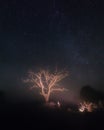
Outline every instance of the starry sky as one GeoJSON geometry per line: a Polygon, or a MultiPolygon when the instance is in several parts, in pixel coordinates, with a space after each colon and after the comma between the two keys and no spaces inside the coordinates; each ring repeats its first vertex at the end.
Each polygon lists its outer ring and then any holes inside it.
{"type": "Polygon", "coordinates": [[[65,66],[70,73],[69,81],[68,79],[65,83],[66,87],[72,90],[72,93],[79,90],[82,86],[87,84],[91,85],[97,89],[104,90],[104,82],[103,78],[104,72],[104,35],[104,2],[99,0],[59,0],[61,1],[53,0],[1,0],[0,3],[0,80],[0,90],[7,92],[8,97],[19,99],[29,97],[29,90],[25,89],[22,80],[29,69],[34,69],[47,67],[51,69],[56,66],[60,68],[65,68],[65,66]]]}

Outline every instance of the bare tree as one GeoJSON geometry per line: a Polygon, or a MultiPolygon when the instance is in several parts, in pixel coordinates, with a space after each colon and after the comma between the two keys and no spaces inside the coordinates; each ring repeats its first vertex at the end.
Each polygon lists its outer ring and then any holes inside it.
{"type": "Polygon", "coordinates": [[[27,82],[32,83],[32,87],[30,88],[35,88],[35,87],[39,88],[40,92],[40,93],[44,98],[46,102],[50,102],[49,101],[50,94],[56,91],[62,92],[66,89],[65,88],[61,88],[58,83],[64,78],[69,75],[68,74],[66,71],[62,71],[60,72],[56,71],[52,73],[50,71],[46,70],[42,70],[37,73],[33,72],[34,71],[29,71],[28,78],[25,80],[23,81],[27,83],[27,82]]]}

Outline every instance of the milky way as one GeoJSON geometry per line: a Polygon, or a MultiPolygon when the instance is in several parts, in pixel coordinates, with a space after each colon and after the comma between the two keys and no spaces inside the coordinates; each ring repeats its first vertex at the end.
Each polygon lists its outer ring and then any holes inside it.
{"type": "Polygon", "coordinates": [[[84,85],[88,84],[98,89],[103,89],[104,83],[103,79],[104,67],[104,42],[104,36],[103,38],[104,30],[104,16],[103,18],[104,10],[104,4],[97,1],[79,1],[75,0],[68,2],[65,0],[59,2],[55,0],[49,1],[48,0],[42,1],[43,0],[35,1],[28,1],[30,0],[23,1],[11,0],[11,2],[5,1],[2,0],[1,4],[0,13],[0,37],[1,35],[0,42],[0,70],[3,75],[0,76],[2,80],[0,84],[2,90],[3,89],[13,91],[17,90],[22,94],[24,90],[21,90],[21,87],[18,88],[13,86],[23,86],[21,79],[30,68],[47,67],[54,68],[57,64],[60,68],[67,67],[68,71],[71,73],[70,78],[66,86],[74,90],[79,88],[84,85]]]}

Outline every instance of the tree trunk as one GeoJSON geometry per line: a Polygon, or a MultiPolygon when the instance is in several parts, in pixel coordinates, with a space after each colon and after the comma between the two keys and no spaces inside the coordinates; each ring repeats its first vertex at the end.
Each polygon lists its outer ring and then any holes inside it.
{"type": "Polygon", "coordinates": [[[45,98],[47,104],[49,101],[49,94],[47,94],[45,98]]]}

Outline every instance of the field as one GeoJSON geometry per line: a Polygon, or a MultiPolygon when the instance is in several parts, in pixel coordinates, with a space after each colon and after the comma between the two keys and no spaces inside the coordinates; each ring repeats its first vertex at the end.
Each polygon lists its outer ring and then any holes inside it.
{"type": "Polygon", "coordinates": [[[69,130],[74,129],[78,129],[83,130],[81,129],[87,130],[92,129],[92,130],[97,128],[98,129],[103,129],[104,125],[104,112],[102,111],[95,112],[89,113],[72,112],[67,111],[64,109],[53,109],[44,107],[41,105],[37,103],[23,103],[19,104],[19,103],[17,104],[9,104],[1,105],[0,110],[0,126],[2,130],[7,129],[14,129],[12,130],[21,129],[27,129],[29,130],[34,129],[32,130],[39,129],[67,129],[69,130]]]}

